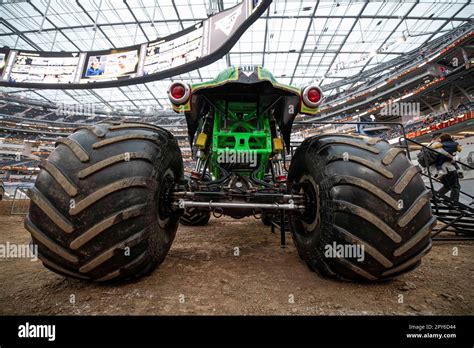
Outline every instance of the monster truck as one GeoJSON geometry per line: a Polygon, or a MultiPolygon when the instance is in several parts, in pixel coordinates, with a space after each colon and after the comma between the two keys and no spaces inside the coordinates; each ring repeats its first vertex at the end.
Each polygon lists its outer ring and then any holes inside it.
{"type": "Polygon", "coordinates": [[[325,276],[354,281],[374,281],[387,279],[414,269],[431,247],[430,231],[435,223],[430,207],[430,191],[426,190],[418,168],[412,165],[401,148],[392,147],[382,139],[343,134],[324,134],[307,138],[293,154],[288,172],[285,168],[293,121],[298,114],[315,115],[323,98],[321,89],[313,84],[302,89],[278,83],[270,72],[261,67],[241,68],[231,66],[211,81],[194,84],[173,82],[167,93],[175,111],[185,114],[190,142],[195,154],[195,166],[187,178],[183,173],[183,163],[178,143],[170,132],[152,124],[107,122],[79,127],[70,137],[58,139],[51,155],[40,163],[41,171],[34,186],[29,193],[31,204],[25,224],[39,250],[39,256],[45,266],[55,272],[70,277],[99,281],[136,278],[147,274],[162,262],[170,248],[180,221],[189,225],[206,225],[211,213],[238,218],[247,216],[268,217],[284,210],[297,252],[311,269],[325,276]],[[365,256],[356,258],[347,247],[361,247],[365,256]]]}

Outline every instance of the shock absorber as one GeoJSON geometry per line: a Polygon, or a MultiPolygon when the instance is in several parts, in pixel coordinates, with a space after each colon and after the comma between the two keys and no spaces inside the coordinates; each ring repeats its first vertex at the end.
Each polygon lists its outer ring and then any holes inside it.
{"type": "Polygon", "coordinates": [[[281,183],[286,181],[286,175],[283,170],[282,159],[281,153],[277,153],[279,154],[274,155],[271,161],[275,180],[276,182],[281,183]]]}
{"type": "Polygon", "coordinates": [[[271,160],[271,163],[275,182],[280,183],[285,182],[286,180],[286,174],[284,173],[283,166],[283,159],[282,154],[281,154],[284,149],[283,148],[283,143],[280,137],[274,137],[273,140],[273,150],[274,154],[271,160]]]}
{"type": "MultiPolygon", "coordinates": [[[[197,159],[195,167],[191,174],[191,178],[197,180],[201,179],[204,173],[207,161],[207,155],[204,150],[198,149],[197,154],[197,159]]],[[[205,136],[205,133],[202,133],[199,135],[204,134],[205,136]]]]}
{"type": "Polygon", "coordinates": [[[284,151],[284,147],[283,142],[281,138],[278,134],[277,127],[277,123],[275,119],[274,109],[269,110],[269,120],[271,132],[272,142],[272,149],[273,155],[271,159],[271,163],[274,181],[276,183],[281,183],[286,182],[286,176],[284,171],[282,151],[284,151]]]}
{"type": "Polygon", "coordinates": [[[198,136],[194,145],[198,148],[196,156],[197,158],[195,167],[191,174],[191,178],[195,180],[199,180],[203,177],[204,173],[207,163],[208,155],[206,147],[207,147],[207,132],[209,132],[209,125],[213,118],[212,119],[213,112],[211,108],[204,118],[202,127],[201,132],[198,136]]]}

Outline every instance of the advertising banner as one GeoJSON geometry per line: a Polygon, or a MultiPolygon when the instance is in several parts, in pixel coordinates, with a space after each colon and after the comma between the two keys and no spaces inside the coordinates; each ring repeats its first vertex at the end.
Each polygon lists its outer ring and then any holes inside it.
{"type": "Polygon", "coordinates": [[[73,83],[79,66],[79,53],[36,52],[28,51],[21,51],[16,53],[8,76],[6,77],[7,81],[14,84],[19,83],[56,84],[69,84],[73,83]]]}
{"type": "Polygon", "coordinates": [[[137,47],[120,50],[97,52],[90,52],[86,54],[85,63],[82,71],[80,83],[94,83],[104,81],[110,81],[133,78],[137,74],[139,59],[139,52],[140,46],[135,46],[137,47]]]}

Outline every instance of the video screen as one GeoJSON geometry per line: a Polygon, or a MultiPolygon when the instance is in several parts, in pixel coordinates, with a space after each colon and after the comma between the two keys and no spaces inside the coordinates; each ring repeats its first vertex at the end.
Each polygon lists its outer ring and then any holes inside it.
{"type": "Polygon", "coordinates": [[[201,27],[177,38],[167,41],[162,40],[149,44],[147,48],[143,69],[144,75],[156,73],[186,64],[202,57],[202,50],[203,28],[201,25],[201,27]]]}
{"type": "Polygon", "coordinates": [[[111,80],[134,77],[136,76],[139,59],[139,49],[138,46],[136,48],[119,51],[115,51],[103,53],[91,52],[86,56],[86,63],[83,69],[81,83],[87,83],[96,81],[111,80]]]}
{"type": "Polygon", "coordinates": [[[49,52],[51,53],[18,52],[12,67],[9,77],[9,82],[20,83],[37,83],[66,84],[73,83],[79,63],[79,53],[67,53],[49,52]]]}

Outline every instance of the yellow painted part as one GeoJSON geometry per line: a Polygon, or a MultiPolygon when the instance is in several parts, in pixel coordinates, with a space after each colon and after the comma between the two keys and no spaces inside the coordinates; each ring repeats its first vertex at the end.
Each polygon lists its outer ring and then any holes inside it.
{"type": "Polygon", "coordinates": [[[207,134],[205,133],[200,133],[197,138],[196,143],[196,145],[197,147],[202,149],[205,148],[206,143],[207,139],[207,134]]]}
{"type": "Polygon", "coordinates": [[[283,151],[283,143],[281,139],[282,138],[276,137],[278,138],[273,138],[273,150],[275,153],[283,151]]]}
{"type": "Polygon", "coordinates": [[[313,115],[317,114],[319,111],[319,107],[313,108],[311,108],[307,107],[301,100],[301,103],[300,112],[304,114],[308,114],[313,115]]]}
{"type": "Polygon", "coordinates": [[[172,105],[173,111],[178,112],[176,113],[187,112],[191,111],[191,98],[189,98],[189,100],[184,104],[177,105],[173,104],[172,105]]]}

